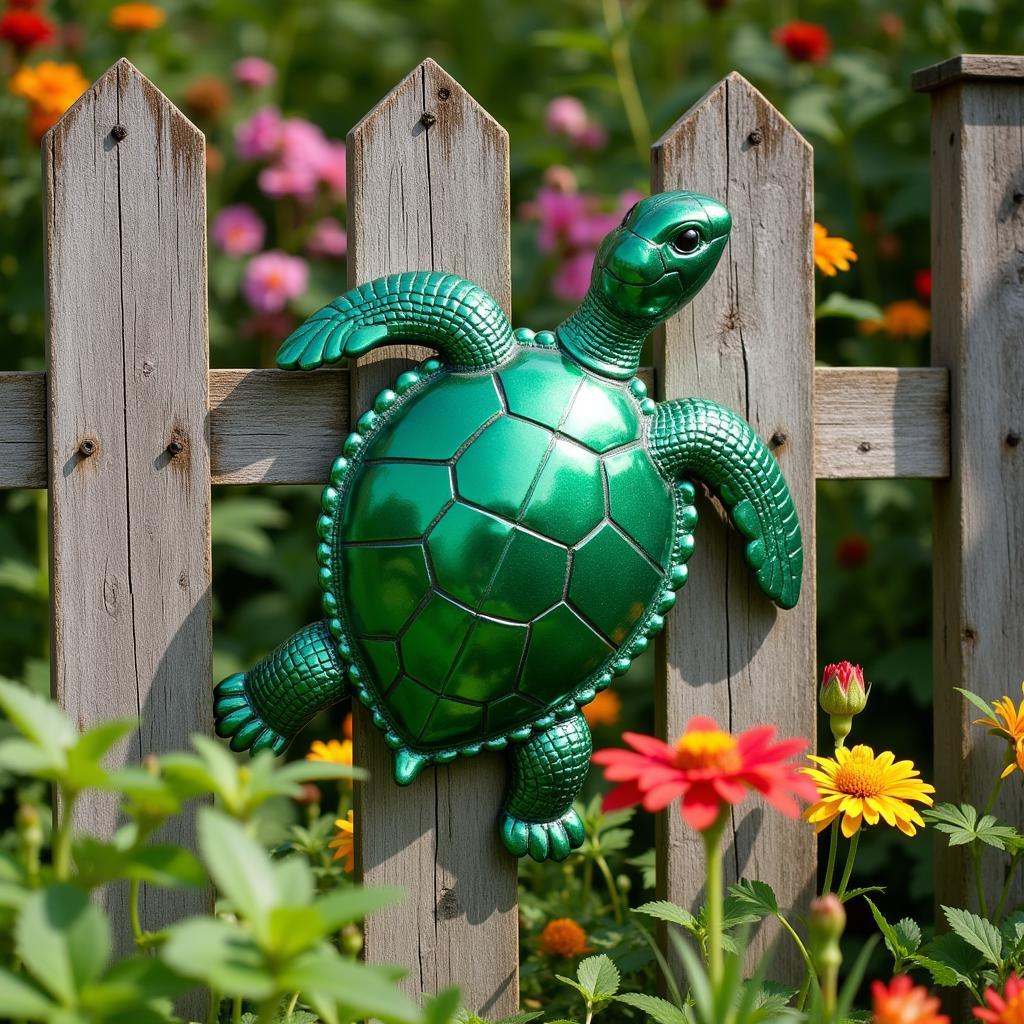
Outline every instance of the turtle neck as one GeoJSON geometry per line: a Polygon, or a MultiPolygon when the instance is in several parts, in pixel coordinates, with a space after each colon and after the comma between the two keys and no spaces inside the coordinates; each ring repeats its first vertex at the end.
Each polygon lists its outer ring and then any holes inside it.
{"type": "Polygon", "coordinates": [[[579,307],[555,329],[560,343],[585,366],[604,376],[620,379],[627,379],[635,375],[639,365],[641,350],[645,339],[660,319],[636,315],[626,317],[614,310],[593,286],[587,293],[579,307]]]}

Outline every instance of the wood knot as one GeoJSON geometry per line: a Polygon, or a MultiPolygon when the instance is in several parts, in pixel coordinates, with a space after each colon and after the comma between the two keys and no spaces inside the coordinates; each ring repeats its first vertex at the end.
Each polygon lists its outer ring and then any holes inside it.
{"type": "Polygon", "coordinates": [[[168,454],[173,457],[182,453],[185,448],[184,441],[176,437],[171,439],[166,448],[168,454]]]}
{"type": "Polygon", "coordinates": [[[433,127],[437,120],[436,115],[428,111],[426,111],[421,114],[420,120],[420,124],[427,128],[433,127]]]}
{"type": "Polygon", "coordinates": [[[872,450],[872,444],[868,441],[861,441],[857,446],[858,452],[866,454],[872,450]]]}
{"type": "Polygon", "coordinates": [[[119,124],[115,124],[112,128],[110,133],[113,139],[117,142],[123,141],[126,137],[128,133],[128,129],[123,125],[119,124]]]}
{"type": "Polygon", "coordinates": [[[81,439],[77,451],[82,458],[88,458],[94,455],[99,449],[99,443],[95,438],[87,436],[81,439]]]}
{"type": "Polygon", "coordinates": [[[1014,448],[1020,445],[1022,437],[1020,433],[1011,430],[1006,434],[1005,443],[1009,448],[1014,448]]]}
{"type": "Polygon", "coordinates": [[[770,439],[770,446],[774,449],[781,448],[787,441],[787,436],[782,430],[777,430],[772,435],[770,439]]]}
{"type": "Polygon", "coordinates": [[[442,888],[440,896],[437,903],[436,913],[439,918],[449,920],[458,917],[460,913],[459,902],[455,890],[451,888],[442,888]]]}
{"type": "Polygon", "coordinates": [[[962,632],[962,637],[965,643],[973,644],[976,639],[976,630],[972,627],[965,627],[962,632]]]}

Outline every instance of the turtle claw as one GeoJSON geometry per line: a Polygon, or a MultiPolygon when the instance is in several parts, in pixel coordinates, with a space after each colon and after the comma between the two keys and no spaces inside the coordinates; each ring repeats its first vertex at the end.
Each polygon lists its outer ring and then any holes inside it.
{"type": "Polygon", "coordinates": [[[230,747],[237,752],[248,750],[255,754],[264,749],[270,749],[275,755],[282,753],[289,740],[266,723],[251,704],[245,685],[245,673],[237,673],[220,682],[214,689],[214,704],[215,730],[218,735],[230,741],[230,747]]]}
{"type": "Polygon", "coordinates": [[[582,845],[584,834],[583,825],[576,811],[571,808],[558,819],[547,822],[531,822],[523,820],[508,812],[503,812],[500,828],[503,843],[508,851],[517,857],[527,854],[534,860],[540,862],[545,860],[562,861],[575,849],[582,845]]]}

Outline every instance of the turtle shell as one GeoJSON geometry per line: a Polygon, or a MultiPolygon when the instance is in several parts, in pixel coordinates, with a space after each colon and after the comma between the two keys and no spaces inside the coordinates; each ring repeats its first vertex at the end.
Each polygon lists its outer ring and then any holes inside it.
{"type": "Polygon", "coordinates": [[[513,358],[490,372],[449,372],[433,359],[383,393],[348,441],[324,495],[321,559],[326,608],[360,696],[393,745],[447,757],[522,738],[594,696],[644,648],[680,580],[680,552],[679,497],[648,457],[645,413],[653,408],[639,381],[620,383],[596,376],[557,349],[522,346],[513,358]]]}

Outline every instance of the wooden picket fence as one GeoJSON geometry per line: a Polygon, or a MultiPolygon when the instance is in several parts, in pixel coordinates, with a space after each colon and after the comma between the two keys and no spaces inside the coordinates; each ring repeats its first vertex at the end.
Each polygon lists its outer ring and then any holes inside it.
{"type": "MultiPolygon", "coordinates": [[[[932,96],[933,367],[920,369],[815,368],[812,148],[738,73],[716,84],[652,148],[652,188],[691,188],[723,199],[734,215],[734,234],[719,268],[698,298],[663,331],[654,379],[659,396],[704,395],[741,411],[772,446],[788,479],[803,524],[807,559],[802,603],[778,614],[751,583],[737,542],[706,500],[689,585],[669,619],[659,658],[657,729],[674,737],[693,712],[711,714],[735,731],[768,720],[786,735],[815,736],[815,479],[918,477],[934,479],[934,689],[937,784],[944,798],[979,798],[1001,755],[998,745],[979,743],[954,685],[993,697],[1012,690],[1024,671],[1024,480],[1024,58],[961,56],[916,74],[913,87],[932,96]]],[[[44,140],[47,325],[47,373],[0,373],[0,487],[49,487],[53,693],[83,727],[107,716],[141,714],[142,727],[116,754],[123,761],[187,744],[190,733],[211,733],[211,611],[210,484],[322,483],[350,424],[417,349],[388,349],[349,368],[311,373],[208,369],[204,136],[124,59],[102,76],[44,140]]],[[[506,778],[501,757],[483,757],[432,769],[407,790],[391,783],[389,750],[357,707],[356,757],[372,777],[356,788],[359,862],[365,882],[402,884],[411,897],[367,922],[366,956],[404,965],[413,993],[459,984],[470,1008],[495,1017],[518,1008],[516,864],[499,846],[492,823],[506,778]]],[[[348,135],[349,285],[405,269],[446,270],[472,278],[510,309],[508,134],[441,68],[428,58],[368,113],[348,135]]],[[[787,906],[807,900],[815,878],[815,842],[807,826],[747,805],[733,815],[727,871],[769,881],[787,906]]],[[[662,896],[692,905],[702,884],[700,844],[672,813],[659,823],[658,876],[662,896]]],[[[142,910],[147,927],[205,907],[205,894],[149,891],[142,910]]],[[[967,894],[962,861],[941,851],[936,879],[941,901],[962,904],[967,894]]],[[[109,835],[118,820],[115,800],[98,797],[78,808],[82,824],[109,835]]],[[[1018,825],[1024,818],[1024,788],[1005,787],[999,810],[1018,825]]],[[[106,896],[119,921],[128,921],[122,893],[106,896]]],[[[171,839],[192,843],[192,824],[183,821],[171,839]]]]}

